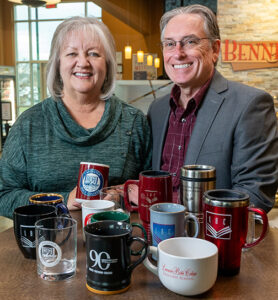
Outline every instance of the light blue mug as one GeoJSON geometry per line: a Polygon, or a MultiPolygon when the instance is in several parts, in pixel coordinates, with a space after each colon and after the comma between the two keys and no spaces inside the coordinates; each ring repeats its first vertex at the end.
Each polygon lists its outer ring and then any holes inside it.
{"type": "Polygon", "coordinates": [[[150,207],[150,225],[152,240],[152,245],[156,246],[162,241],[170,238],[177,237],[188,236],[187,233],[186,228],[189,221],[194,222],[195,228],[195,233],[193,237],[198,237],[199,231],[199,224],[198,220],[194,215],[186,214],[186,209],[184,205],[173,203],[156,203],[150,207]]]}

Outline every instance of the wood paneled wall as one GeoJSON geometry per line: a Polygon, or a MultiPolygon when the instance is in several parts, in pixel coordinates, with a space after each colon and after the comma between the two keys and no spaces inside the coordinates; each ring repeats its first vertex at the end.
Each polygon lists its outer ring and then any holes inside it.
{"type": "Polygon", "coordinates": [[[13,4],[7,0],[0,0],[0,65],[14,66],[15,65],[14,48],[14,37],[13,14],[13,4]]]}

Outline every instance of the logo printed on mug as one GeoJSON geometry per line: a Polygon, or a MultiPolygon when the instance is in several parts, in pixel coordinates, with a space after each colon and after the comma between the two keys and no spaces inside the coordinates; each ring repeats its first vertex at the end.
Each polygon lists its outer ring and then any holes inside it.
{"type": "Polygon", "coordinates": [[[32,239],[34,239],[34,230],[35,226],[20,225],[20,233],[21,237],[20,239],[22,243],[22,246],[25,247],[35,248],[36,247],[35,240],[33,242],[32,239]],[[31,241],[30,239],[31,237],[31,241]]]}
{"type": "Polygon", "coordinates": [[[175,235],[175,225],[173,224],[161,224],[153,223],[153,237],[152,235],[153,241],[153,246],[157,246],[161,241],[166,239],[173,238],[175,235]]]}
{"type": "MultiPolygon", "coordinates": [[[[109,253],[103,251],[99,253],[98,254],[95,250],[91,250],[90,253],[90,258],[94,263],[89,270],[93,272],[96,272],[93,268],[96,266],[98,266],[101,270],[105,271],[108,270],[112,262],[113,263],[117,263],[118,261],[118,259],[111,259],[109,253]],[[94,257],[93,255],[94,253],[94,257]]],[[[102,272],[103,274],[110,275],[108,274],[112,275],[114,273],[112,272],[102,272]]],[[[101,271],[97,271],[99,274],[101,271]]]]}
{"type": "Polygon", "coordinates": [[[83,194],[84,194],[88,196],[94,196],[99,194],[99,190],[102,189],[104,180],[102,175],[98,170],[94,169],[89,169],[85,171],[84,172],[81,177],[80,182],[80,188],[83,194]]]}
{"type": "Polygon", "coordinates": [[[232,215],[228,214],[222,214],[214,213],[207,211],[206,212],[206,216],[207,220],[206,225],[206,233],[207,235],[216,239],[230,240],[231,239],[232,227],[232,215]]]}

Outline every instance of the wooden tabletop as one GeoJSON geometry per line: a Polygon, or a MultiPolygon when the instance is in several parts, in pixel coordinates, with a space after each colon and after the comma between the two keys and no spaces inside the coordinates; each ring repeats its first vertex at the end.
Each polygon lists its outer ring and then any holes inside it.
{"type": "MultiPolygon", "coordinates": [[[[217,280],[212,289],[201,295],[190,298],[178,295],[168,290],[162,285],[157,277],[145,268],[143,264],[133,270],[131,287],[125,293],[110,296],[96,295],[86,289],[86,259],[85,248],[82,237],[81,220],[81,211],[71,213],[73,217],[78,220],[78,248],[77,271],[76,276],[66,281],[52,282],[45,281],[37,276],[36,267],[36,261],[24,258],[17,245],[14,236],[12,228],[0,233],[0,299],[7,300],[15,299],[18,300],[63,300],[67,299],[71,300],[96,299],[129,299],[136,300],[155,299],[159,300],[168,299],[250,299],[262,299],[267,300],[278,299],[278,229],[271,228],[263,242],[246,252],[242,253],[241,269],[240,274],[232,277],[224,277],[218,276],[217,280]]],[[[131,219],[136,218],[134,214],[131,219]]]]}

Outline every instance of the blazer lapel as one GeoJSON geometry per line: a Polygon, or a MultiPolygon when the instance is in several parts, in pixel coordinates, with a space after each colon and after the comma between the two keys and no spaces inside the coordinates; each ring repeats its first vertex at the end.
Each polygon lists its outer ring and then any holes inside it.
{"type": "Polygon", "coordinates": [[[163,150],[164,142],[166,137],[170,112],[170,107],[169,103],[170,95],[171,94],[164,96],[164,98],[159,101],[159,105],[156,105],[155,114],[154,112],[151,116],[151,120],[153,135],[153,157],[152,164],[153,170],[160,170],[161,160],[163,150]]]}
{"type": "Polygon", "coordinates": [[[227,80],[216,71],[214,77],[200,108],[198,112],[197,117],[192,134],[188,147],[185,159],[184,164],[196,164],[201,150],[207,135],[224,100],[225,96],[221,93],[227,89],[227,80]]]}

